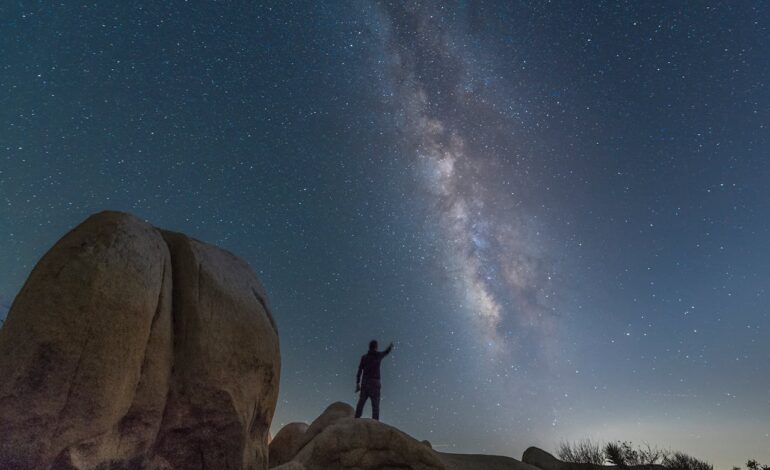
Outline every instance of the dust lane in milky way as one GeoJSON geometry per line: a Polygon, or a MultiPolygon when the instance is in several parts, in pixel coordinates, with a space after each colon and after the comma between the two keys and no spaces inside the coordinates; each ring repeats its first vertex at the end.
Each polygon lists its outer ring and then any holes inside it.
{"type": "Polygon", "coordinates": [[[387,58],[387,69],[399,106],[400,126],[408,144],[405,150],[414,153],[416,160],[415,169],[437,213],[447,261],[446,266],[492,353],[511,352],[528,334],[536,347],[543,347],[553,340],[555,312],[553,287],[544,249],[532,232],[541,229],[527,220],[531,216],[512,190],[535,190],[520,171],[495,172],[501,167],[501,155],[511,154],[514,150],[510,141],[514,123],[496,110],[493,97],[485,96],[482,78],[476,75],[460,40],[465,33],[444,30],[433,8],[407,7],[401,4],[389,4],[379,12],[387,58]]]}

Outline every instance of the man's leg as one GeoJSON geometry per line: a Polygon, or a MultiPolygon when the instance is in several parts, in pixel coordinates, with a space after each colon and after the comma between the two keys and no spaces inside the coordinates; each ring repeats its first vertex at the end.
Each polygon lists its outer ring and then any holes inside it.
{"type": "Polygon", "coordinates": [[[380,402],[380,389],[379,384],[371,392],[370,396],[372,404],[372,418],[375,420],[379,420],[380,402]]]}
{"type": "Polygon", "coordinates": [[[366,388],[362,387],[359,394],[359,399],[356,408],[355,414],[355,418],[360,418],[362,414],[364,406],[368,396],[366,388]]]}

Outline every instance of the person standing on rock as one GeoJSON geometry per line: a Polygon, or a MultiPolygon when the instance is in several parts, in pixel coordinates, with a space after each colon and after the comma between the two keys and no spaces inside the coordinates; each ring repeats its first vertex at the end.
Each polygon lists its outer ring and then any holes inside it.
{"type": "Polygon", "coordinates": [[[379,421],[380,390],[381,388],[380,377],[380,364],[383,358],[389,354],[393,347],[392,341],[386,350],[382,351],[377,351],[378,343],[375,339],[369,342],[369,351],[362,356],[358,370],[356,380],[356,392],[360,392],[355,414],[355,418],[360,418],[367,399],[371,399],[372,413],[372,418],[379,421]]]}

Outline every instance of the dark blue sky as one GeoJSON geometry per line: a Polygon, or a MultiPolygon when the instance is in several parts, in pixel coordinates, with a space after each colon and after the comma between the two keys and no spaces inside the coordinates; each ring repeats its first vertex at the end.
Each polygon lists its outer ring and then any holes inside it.
{"type": "Polygon", "coordinates": [[[282,340],[283,372],[275,427],[293,420],[310,420],[333,400],[353,401],[355,369],[369,339],[396,340],[395,352],[384,364],[383,419],[443,450],[496,453],[518,456],[531,444],[553,450],[560,441],[584,438],[642,441],[686,451],[726,469],[752,458],[770,462],[770,346],[767,341],[770,277],[770,8],[763,2],[672,3],[668,2],[344,2],[162,2],[44,3],[24,1],[0,4],[0,309],[8,305],[41,255],[69,229],[94,212],[107,208],[132,212],[154,223],[229,248],[255,267],[270,294],[282,340]]]}

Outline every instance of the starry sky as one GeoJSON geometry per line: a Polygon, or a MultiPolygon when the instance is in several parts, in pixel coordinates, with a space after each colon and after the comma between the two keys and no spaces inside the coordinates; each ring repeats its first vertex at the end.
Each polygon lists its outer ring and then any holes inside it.
{"type": "Polygon", "coordinates": [[[762,2],[439,2],[31,2],[0,2],[0,318],[4,315],[36,261],[64,233],[92,213],[105,209],[129,211],[161,227],[182,231],[235,252],[255,267],[270,296],[280,333],[283,364],[280,395],[273,431],[292,420],[310,421],[334,400],[353,402],[356,366],[370,339],[397,343],[383,367],[382,419],[444,451],[504,454],[518,458],[530,444],[553,450],[565,439],[628,440],[681,450],[727,469],[753,458],[770,464],[770,343],[766,340],[770,324],[770,5],[762,2]]]}

